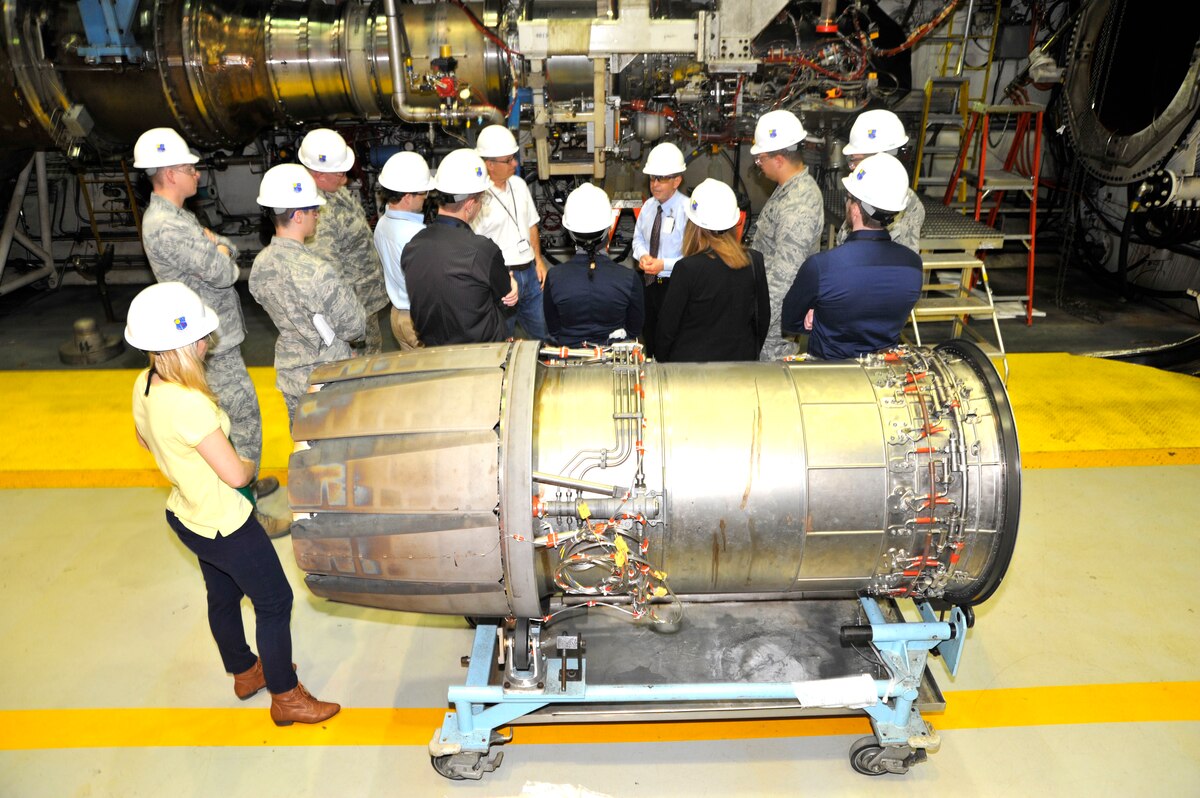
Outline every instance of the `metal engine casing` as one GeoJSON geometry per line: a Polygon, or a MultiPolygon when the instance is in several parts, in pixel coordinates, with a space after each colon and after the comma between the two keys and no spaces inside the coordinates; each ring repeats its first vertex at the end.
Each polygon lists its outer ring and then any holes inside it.
{"type": "Polygon", "coordinates": [[[533,538],[548,525],[565,531],[579,522],[568,509],[584,498],[604,514],[614,502],[533,481],[538,472],[632,488],[638,482],[632,437],[642,427],[644,487],[630,502],[655,517],[647,529],[648,557],[681,598],[770,599],[908,595],[968,606],[985,600],[1000,584],[1015,544],[1021,472],[1014,423],[1003,385],[986,356],[969,343],[954,340],[933,350],[917,349],[845,362],[703,364],[640,364],[637,376],[603,363],[557,367],[539,362],[537,342],[435,348],[320,366],[296,414],[289,481],[295,554],[314,594],[345,602],[409,611],[479,616],[541,617],[556,589],[552,575],[558,556],[554,547],[534,547],[533,538]],[[533,497],[544,510],[536,519],[533,497]]]}

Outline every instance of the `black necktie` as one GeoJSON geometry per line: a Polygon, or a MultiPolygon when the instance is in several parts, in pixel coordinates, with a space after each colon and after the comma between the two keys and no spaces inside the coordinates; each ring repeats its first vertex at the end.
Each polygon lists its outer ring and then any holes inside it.
{"type": "Polygon", "coordinates": [[[656,215],[652,227],[649,246],[649,253],[652,257],[657,258],[659,254],[663,212],[661,204],[657,209],[656,215]]]}

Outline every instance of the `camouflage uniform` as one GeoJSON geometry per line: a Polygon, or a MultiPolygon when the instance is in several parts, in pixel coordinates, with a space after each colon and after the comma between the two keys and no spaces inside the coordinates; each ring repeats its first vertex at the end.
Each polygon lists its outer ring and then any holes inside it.
{"type": "MultiPolygon", "coordinates": [[[[907,192],[907,200],[905,208],[899,212],[888,229],[892,240],[919,254],[919,242],[921,230],[925,216],[924,206],[914,191],[910,188],[907,192]]],[[[836,244],[840,246],[845,242],[851,229],[848,217],[839,230],[836,239],[836,244]]]]}
{"type": "Polygon", "coordinates": [[[367,313],[365,354],[375,354],[382,351],[382,334],[377,312],[390,303],[386,290],[382,265],[373,242],[373,234],[361,205],[344,186],[335,192],[319,192],[326,202],[321,208],[320,220],[314,237],[306,243],[311,252],[333,266],[335,270],[352,289],[367,313]]]}
{"type": "Polygon", "coordinates": [[[770,298],[771,322],[759,359],[763,361],[777,360],[798,352],[795,342],[782,340],[780,327],[783,300],[803,262],[819,250],[824,218],[822,195],[809,171],[807,168],[777,187],[758,215],[752,246],[763,254],[770,298]]]}
{"type": "Polygon", "coordinates": [[[276,385],[283,394],[291,423],[299,400],[305,394],[310,374],[318,364],[351,357],[349,341],[361,339],[364,332],[367,314],[351,288],[332,266],[299,242],[276,236],[255,258],[249,282],[251,294],[268,312],[279,331],[275,352],[276,385]],[[314,324],[314,314],[321,314],[338,337],[327,346],[314,324]]]}
{"type": "Polygon", "coordinates": [[[230,439],[238,454],[259,464],[262,446],[262,421],[256,393],[238,347],[246,335],[239,297],[234,287],[239,275],[236,246],[226,238],[218,235],[216,244],[210,241],[194,215],[153,193],[142,221],[142,241],[144,250],[156,279],[161,282],[176,281],[184,283],[217,313],[220,322],[206,361],[207,382],[231,421],[230,439]],[[230,256],[222,255],[217,249],[218,243],[228,247],[230,256]]]}

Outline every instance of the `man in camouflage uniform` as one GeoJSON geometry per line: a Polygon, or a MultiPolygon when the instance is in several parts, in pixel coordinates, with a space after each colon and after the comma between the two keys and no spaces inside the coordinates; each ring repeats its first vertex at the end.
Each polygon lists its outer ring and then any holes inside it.
{"type": "Polygon", "coordinates": [[[799,349],[794,342],[781,338],[780,325],[783,299],[803,262],[819,250],[824,221],[824,211],[821,193],[805,164],[799,146],[807,135],[798,118],[789,111],[770,111],[759,119],[751,152],[764,175],[778,185],[758,215],[752,246],[763,254],[770,298],[771,320],[768,335],[760,354],[760,360],[769,361],[796,354],[799,349]]]}
{"type": "Polygon", "coordinates": [[[309,376],[318,364],[351,357],[350,341],[359,340],[365,332],[367,314],[352,290],[332,266],[305,246],[304,241],[316,232],[324,200],[304,168],[294,163],[274,167],[263,176],[258,200],[272,215],[275,233],[269,245],[256,256],[249,282],[251,294],[268,312],[279,331],[275,352],[276,383],[285,400],[291,425],[301,397],[306,393],[309,376]]]}
{"type": "MultiPolygon", "coordinates": [[[[135,145],[135,168],[145,169],[154,189],[142,220],[142,245],[156,279],[161,282],[175,281],[184,283],[217,312],[220,323],[206,360],[207,382],[231,421],[230,439],[238,454],[260,465],[262,446],[262,421],[256,393],[239,349],[245,335],[245,327],[235,284],[238,278],[237,249],[230,240],[202,226],[191,212],[184,209],[184,201],[197,193],[200,176],[194,164],[199,160],[175,130],[157,127],[142,134],[135,145]]],[[[272,477],[259,483],[259,495],[265,495],[279,483],[272,477]]]]}
{"type": "Polygon", "coordinates": [[[314,238],[307,244],[312,253],[334,267],[351,287],[366,311],[365,355],[376,354],[382,352],[382,336],[378,312],[391,303],[386,290],[383,268],[373,242],[373,235],[363,208],[346,187],[346,173],[355,164],[355,153],[334,130],[316,129],[304,136],[299,151],[299,158],[314,180],[321,196],[326,202],[321,211],[321,220],[314,238]]]}
{"type": "MultiPolygon", "coordinates": [[[[893,112],[883,109],[865,111],[857,117],[852,127],[848,141],[843,149],[851,174],[867,156],[878,153],[887,153],[897,157],[900,148],[909,141],[899,119],[893,112]]],[[[919,241],[926,210],[914,191],[909,187],[905,207],[887,228],[892,240],[919,254],[919,241]]],[[[847,216],[838,232],[836,242],[839,246],[845,242],[851,231],[851,222],[847,216]]]]}

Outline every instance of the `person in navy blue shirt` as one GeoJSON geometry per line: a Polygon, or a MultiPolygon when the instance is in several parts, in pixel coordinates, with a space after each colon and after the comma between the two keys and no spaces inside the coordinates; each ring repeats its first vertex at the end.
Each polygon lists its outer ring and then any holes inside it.
{"type": "Polygon", "coordinates": [[[896,345],[903,327],[920,294],[923,281],[922,260],[918,254],[891,239],[886,227],[905,206],[909,176],[901,163],[889,154],[881,153],[868,157],[842,182],[848,191],[847,216],[853,228],[843,245],[807,258],[784,299],[780,328],[785,335],[804,331],[807,312],[815,311],[807,353],[814,358],[835,360],[849,359],[896,345]]]}
{"type": "Polygon", "coordinates": [[[642,333],[644,318],[644,292],[637,272],[617,264],[604,253],[612,220],[612,209],[606,192],[592,184],[586,183],[576,188],[567,198],[562,223],[579,249],[572,259],[548,271],[543,293],[543,309],[550,341],[560,346],[577,346],[584,343],[602,345],[614,340],[636,337],[642,333]]]}

